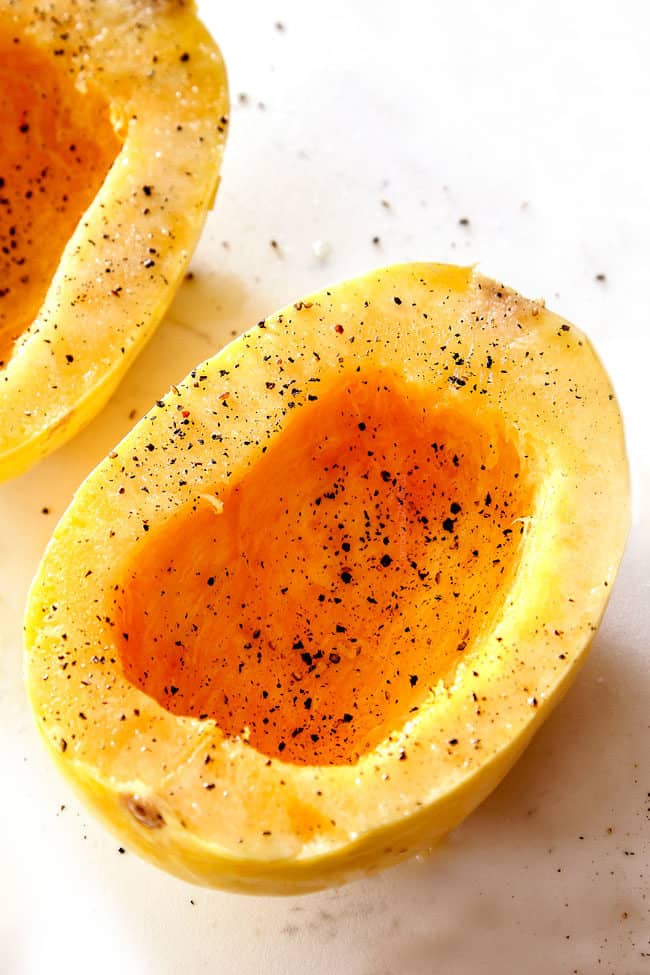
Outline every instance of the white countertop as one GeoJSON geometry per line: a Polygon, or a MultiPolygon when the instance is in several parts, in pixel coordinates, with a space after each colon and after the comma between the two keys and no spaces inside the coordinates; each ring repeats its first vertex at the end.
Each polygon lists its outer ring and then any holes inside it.
{"type": "Polygon", "coordinates": [[[192,266],[196,277],[183,285],[166,320],[101,416],[74,441],[24,476],[0,487],[0,971],[3,975],[221,973],[327,975],[520,975],[642,975],[650,970],[650,455],[649,451],[650,309],[644,290],[650,276],[650,82],[645,5],[640,2],[473,0],[455,4],[370,0],[322,5],[289,0],[218,5],[205,0],[200,9],[224,52],[232,86],[232,124],[220,192],[192,266]],[[479,264],[482,271],[546,303],[588,332],[613,377],[625,415],[636,509],[628,550],[606,617],[581,677],[504,783],[437,853],[340,889],[301,898],[247,898],[191,887],[137,860],[91,819],[57,776],[37,738],[21,682],[21,621],[27,587],[56,521],[79,482],[161,393],[231,336],[302,293],[379,265],[413,259],[479,264]]]}

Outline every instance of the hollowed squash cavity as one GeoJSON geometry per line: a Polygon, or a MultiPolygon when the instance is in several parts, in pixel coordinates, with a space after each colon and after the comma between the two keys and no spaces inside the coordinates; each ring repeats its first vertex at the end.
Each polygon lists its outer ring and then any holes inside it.
{"type": "Polygon", "coordinates": [[[472,418],[461,409],[439,409],[423,389],[387,371],[353,378],[324,391],[275,438],[254,468],[221,494],[217,511],[208,492],[202,503],[174,516],[136,549],[121,584],[118,631],[121,660],[128,678],[172,713],[213,719],[226,735],[241,736],[262,753],[300,764],[352,764],[413,716],[439,679],[449,681],[468,647],[495,614],[516,561],[525,518],[530,512],[531,494],[517,450],[495,417],[472,418]]]}
{"type": "Polygon", "coordinates": [[[627,468],[620,416],[610,382],[584,335],[563,319],[469,269],[417,263],[380,270],[319,292],[260,323],[172,388],[84,483],[55,532],[32,588],[26,620],[27,682],[38,725],[56,761],[126,845],[185,879],[246,892],[296,893],[343,881],[431,846],[464,818],[499,782],[576,675],[606,605],[623,548],[628,520],[627,468]]]}
{"type": "Polygon", "coordinates": [[[0,130],[3,139],[0,160],[0,368],[6,365],[12,353],[15,340],[31,325],[40,308],[65,247],[80,218],[97,193],[122,144],[111,126],[109,101],[91,87],[83,92],[76,88],[61,59],[33,44],[28,37],[9,32],[0,20],[0,130]]]}

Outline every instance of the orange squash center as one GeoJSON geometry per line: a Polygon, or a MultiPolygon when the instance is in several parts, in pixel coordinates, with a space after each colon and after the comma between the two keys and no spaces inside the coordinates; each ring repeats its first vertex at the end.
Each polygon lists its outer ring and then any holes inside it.
{"type": "Polygon", "coordinates": [[[213,719],[228,736],[243,736],[263,754],[299,764],[351,764],[415,715],[438,680],[448,681],[477,634],[497,613],[502,592],[516,565],[524,517],[530,512],[532,495],[517,448],[494,417],[477,418],[434,402],[424,389],[386,372],[342,382],[295,414],[258,462],[224,493],[222,514],[207,502],[196,510],[181,512],[148,536],[121,579],[119,647],[127,678],[173,713],[213,719]]]}
{"type": "Polygon", "coordinates": [[[16,37],[0,24],[0,265],[0,369],[8,363],[16,339],[29,327],[39,310],[66,245],[84,211],[95,196],[121,146],[110,121],[108,104],[92,92],[79,92],[66,72],[63,58],[43,52],[24,37],[16,37]]]}

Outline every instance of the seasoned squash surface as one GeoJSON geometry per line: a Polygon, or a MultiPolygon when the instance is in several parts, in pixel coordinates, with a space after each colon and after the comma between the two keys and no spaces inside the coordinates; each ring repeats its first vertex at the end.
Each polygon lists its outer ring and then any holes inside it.
{"type": "Polygon", "coordinates": [[[0,130],[2,134],[0,169],[0,368],[10,359],[15,342],[32,323],[41,306],[64,249],[79,220],[96,195],[122,145],[111,124],[108,101],[93,91],[81,98],[72,81],[55,60],[25,36],[17,43],[5,33],[0,35],[0,130]]]}
{"type": "MultiPolygon", "coordinates": [[[[132,554],[117,598],[118,644],[126,676],[173,713],[212,718],[227,735],[242,736],[266,755],[309,765],[353,763],[415,714],[439,679],[450,680],[474,637],[492,621],[516,561],[533,495],[518,453],[494,416],[478,421],[458,410],[439,409],[422,386],[402,380],[393,372],[367,370],[323,389],[321,382],[307,387],[313,406],[298,412],[256,465],[215,500],[209,496],[152,532],[132,554]]],[[[293,383],[284,394],[301,395],[293,383]]]]}
{"type": "Polygon", "coordinates": [[[430,846],[466,816],[498,783],[575,676],[604,609],[622,552],[628,523],[627,465],[619,411],[608,379],[583,333],[543,307],[465,268],[413,263],[378,271],[311,296],[260,323],[174,387],[82,485],[54,535],[33,586],[26,619],[27,683],[40,730],[62,770],[124,841],[158,864],[190,880],[248,892],[294,892],[336,883],[430,846]]]}
{"type": "Polygon", "coordinates": [[[154,4],[139,0],[49,0],[37,6],[20,0],[9,0],[0,6],[0,429],[0,480],[19,473],[69,438],[98,412],[162,317],[182,277],[215,194],[228,120],[228,101],[224,65],[217,47],[196,17],[193,4],[163,0],[154,4]]]}

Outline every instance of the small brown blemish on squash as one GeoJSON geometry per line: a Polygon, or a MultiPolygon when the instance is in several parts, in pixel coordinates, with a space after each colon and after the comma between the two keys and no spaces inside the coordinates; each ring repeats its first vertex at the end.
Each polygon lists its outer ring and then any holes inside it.
{"type": "Polygon", "coordinates": [[[162,828],[165,824],[164,818],[156,806],[150,799],[146,799],[137,794],[133,794],[123,797],[124,804],[129,812],[137,822],[149,829],[157,829],[162,828]]]}

